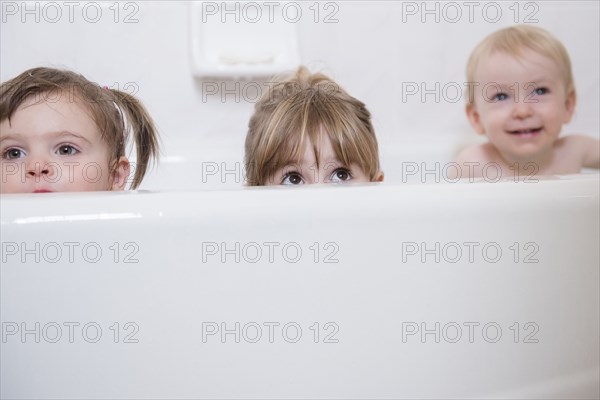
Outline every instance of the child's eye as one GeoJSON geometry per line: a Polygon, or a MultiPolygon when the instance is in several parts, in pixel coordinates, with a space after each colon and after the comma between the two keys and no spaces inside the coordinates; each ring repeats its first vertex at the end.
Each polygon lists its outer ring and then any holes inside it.
{"type": "Polygon", "coordinates": [[[22,150],[18,148],[10,148],[3,152],[2,157],[3,159],[12,160],[24,157],[26,153],[22,150]]]}
{"type": "Polygon", "coordinates": [[[492,100],[497,101],[502,101],[508,99],[508,95],[505,93],[497,93],[493,98],[492,100]]]}
{"type": "Polygon", "coordinates": [[[345,168],[337,168],[333,173],[331,177],[331,181],[332,183],[336,183],[348,181],[352,179],[353,178],[349,170],[345,168]]]}
{"type": "Polygon", "coordinates": [[[78,150],[73,146],[69,144],[65,144],[60,146],[57,150],[57,154],[62,155],[73,155],[79,153],[79,150],[78,150]]]}
{"type": "Polygon", "coordinates": [[[288,172],[284,177],[281,183],[281,184],[286,185],[297,185],[304,184],[304,182],[300,174],[296,172],[288,172]]]}
{"type": "Polygon", "coordinates": [[[537,88],[534,90],[534,94],[537,95],[543,95],[548,93],[548,89],[544,87],[540,87],[542,88],[537,88]]]}

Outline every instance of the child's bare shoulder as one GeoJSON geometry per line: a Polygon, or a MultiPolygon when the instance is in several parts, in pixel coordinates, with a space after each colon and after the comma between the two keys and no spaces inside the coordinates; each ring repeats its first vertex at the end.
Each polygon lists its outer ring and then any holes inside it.
{"type": "Polygon", "coordinates": [[[562,137],[557,140],[554,146],[555,150],[561,154],[565,155],[582,162],[591,149],[598,146],[598,140],[588,136],[577,134],[562,137]]]}
{"type": "Polygon", "coordinates": [[[571,157],[574,161],[578,163],[578,168],[584,167],[587,168],[600,168],[600,141],[592,137],[584,135],[571,135],[560,138],[556,143],[555,146],[556,151],[571,157]]]}
{"type": "Polygon", "coordinates": [[[483,144],[473,145],[466,148],[461,151],[458,155],[454,161],[460,164],[467,162],[490,162],[495,160],[497,152],[495,148],[489,143],[485,143],[483,144]]]}
{"type": "Polygon", "coordinates": [[[485,166],[497,160],[497,150],[489,143],[485,143],[483,144],[473,145],[466,148],[459,153],[454,162],[459,165],[458,172],[459,170],[460,175],[450,174],[449,178],[452,179],[469,177],[470,178],[482,176],[483,170],[485,166]]]}
{"type": "Polygon", "coordinates": [[[563,148],[571,150],[578,149],[585,149],[589,146],[594,145],[598,146],[598,140],[589,136],[578,134],[572,134],[574,135],[565,136],[558,139],[556,143],[556,148],[563,148]]]}

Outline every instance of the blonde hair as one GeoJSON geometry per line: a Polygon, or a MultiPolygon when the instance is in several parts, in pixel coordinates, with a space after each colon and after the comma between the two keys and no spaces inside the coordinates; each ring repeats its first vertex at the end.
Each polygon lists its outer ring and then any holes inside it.
{"type": "Polygon", "coordinates": [[[321,134],[329,138],[337,158],[347,166],[354,164],[361,168],[370,180],[374,180],[380,168],[377,142],[371,122],[371,115],[363,103],[351,96],[335,82],[321,73],[312,74],[302,65],[293,75],[274,79],[275,83],[263,96],[255,106],[255,110],[249,122],[249,128],[245,143],[245,160],[247,175],[247,184],[251,186],[264,185],[278,169],[287,165],[291,162],[301,159],[306,141],[312,142],[316,160],[319,160],[319,150],[316,145],[321,134]]]}
{"type": "Polygon", "coordinates": [[[470,56],[467,65],[468,94],[467,99],[467,103],[473,103],[474,99],[475,74],[480,61],[484,58],[496,52],[501,52],[519,58],[524,57],[524,50],[531,50],[554,61],[562,72],[563,79],[566,86],[567,95],[571,94],[575,95],[575,87],[570,58],[566,49],[562,43],[550,33],[542,28],[526,25],[519,25],[499,30],[489,35],[475,47],[470,56]]]}
{"type": "Polygon", "coordinates": [[[69,101],[74,101],[75,97],[79,98],[83,107],[87,109],[110,149],[110,162],[115,163],[121,156],[125,156],[125,149],[128,138],[132,135],[136,145],[137,161],[135,165],[135,173],[131,186],[132,190],[139,186],[147,170],[148,163],[158,158],[159,147],[157,130],[150,116],[142,104],[134,97],[124,92],[115,89],[103,88],[79,74],[71,71],[42,67],[38,67],[26,71],[14,78],[3,83],[0,87],[0,122],[11,118],[22,103],[33,96],[39,96],[39,101],[57,101],[62,96],[69,96],[69,101]]]}

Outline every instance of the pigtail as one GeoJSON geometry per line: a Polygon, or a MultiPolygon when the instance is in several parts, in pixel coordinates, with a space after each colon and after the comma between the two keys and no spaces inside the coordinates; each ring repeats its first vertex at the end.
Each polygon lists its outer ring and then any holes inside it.
{"type": "MultiPolygon", "coordinates": [[[[109,89],[113,95],[115,103],[124,115],[122,115],[125,132],[132,134],[136,146],[137,158],[135,166],[135,173],[131,187],[131,189],[135,189],[140,185],[145,174],[150,161],[156,162],[159,154],[159,139],[156,127],[151,117],[141,102],[131,95],[127,93],[113,89],[109,89]]],[[[127,136],[122,137],[125,140],[127,136]]]]}

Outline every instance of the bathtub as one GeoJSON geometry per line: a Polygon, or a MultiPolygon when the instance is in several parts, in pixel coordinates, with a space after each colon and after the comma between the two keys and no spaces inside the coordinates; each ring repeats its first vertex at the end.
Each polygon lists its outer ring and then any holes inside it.
{"type": "Polygon", "coordinates": [[[583,175],[548,177],[532,183],[514,181],[430,184],[393,182],[335,187],[226,188],[189,191],[23,195],[8,195],[1,198],[2,265],[1,270],[1,398],[397,398],[599,398],[599,363],[599,175],[583,175]]]}

